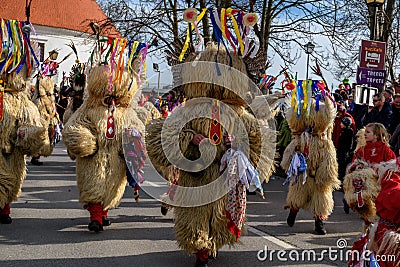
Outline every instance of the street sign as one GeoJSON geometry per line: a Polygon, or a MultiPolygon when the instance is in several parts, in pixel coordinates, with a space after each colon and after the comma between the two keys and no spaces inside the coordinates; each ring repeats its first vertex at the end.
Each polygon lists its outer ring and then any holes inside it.
{"type": "Polygon", "coordinates": [[[386,70],[373,69],[358,67],[357,74],[357,84],[369,85],[370,86],[383,86],[385,85],[386,77],[386,70]]]}
{"type": "Polygon", "coordinates": [[[385,42],[381,42],[368,40],[362,40],[360,55],[360,67],[362,68],[377,69],[381,70],[385,69],[385,60],[386,44],[385,42]]]}
{"type": "Polygon", "coordinates": [[[377,92],[378,94],[378,88],[362,86],[360,85],[356,85],[354,93],[354,102],[357,104],[363,105],[374,106],[373,103],[373,94],[374,96],[377,92]]]}

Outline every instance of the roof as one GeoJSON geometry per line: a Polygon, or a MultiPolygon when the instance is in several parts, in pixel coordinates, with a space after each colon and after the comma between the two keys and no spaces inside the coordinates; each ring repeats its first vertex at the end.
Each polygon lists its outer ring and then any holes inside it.
{"type": "MultiPolygon", "coordinates": [[[[89,25],[90,22],[95,22],[102,26],[108,19],[108,18],[102,10],[95,0],[28,0],[31,2],[30,15],[30,22],[35,25],[40,25],[57,28],[61,28],[86,33],[92,34],[93,32],[89,25]]],[[[0,0],[0,18],[11,20],[12,19],[26,22],[25,5],[26,0],[0,0]]],[[[103,27],[100,35],[114,37],[122,37],[120,33],[113,24],[112,26],[103,27]]]]}

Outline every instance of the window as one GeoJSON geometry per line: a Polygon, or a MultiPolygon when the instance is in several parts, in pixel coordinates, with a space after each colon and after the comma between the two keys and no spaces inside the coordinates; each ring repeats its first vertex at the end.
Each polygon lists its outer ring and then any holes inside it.
{"type": "Polygon", "coordinates": [[[39,61],[42,62],[44,61],[44,55],[45,47],[45,43],[38,43],[39,47],[39,49],[40,55],[36,55],[39,57],[39,61]]]}

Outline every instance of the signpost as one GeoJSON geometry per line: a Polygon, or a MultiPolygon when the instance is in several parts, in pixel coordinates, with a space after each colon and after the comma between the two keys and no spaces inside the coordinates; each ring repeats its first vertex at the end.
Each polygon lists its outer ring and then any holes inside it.
{"type": "Polygon", "coordinates": [[[362,40],[361,48],[360,63],[360,68],[377,69],[381,70],[385,69],[385,61],[386,43],[384,42],[373,41],[367,40],[362,40]]]}
{"type": "Polygon", "coordinates": [[[361,86],[362,85],[356,85],[355,91],[354,100],[356,104],[372,106],[374,106],[373,103],[373,94],[374,96],[377,92],[378,94],[378,88],[361,86]]]}
{"type": "Polygon", "coordinates": [[[357,84],[364,85],[379,87],[384,87],[386,80],[385,59],[386,47],[386,43],[377,41],[369,40],[362,40],[360,52],[360,62],[359,66],[357,70],[357,74],[356,78],[357,80],[357,84]]]}
{"type": "Polygon", "coordinates": [[[385,85],[386,77],[386,70],[374,69],[358,67],[357,74],[357,84],[366,84],[370,86],[377,86],[375,87],[383,86],[385,85]]]}

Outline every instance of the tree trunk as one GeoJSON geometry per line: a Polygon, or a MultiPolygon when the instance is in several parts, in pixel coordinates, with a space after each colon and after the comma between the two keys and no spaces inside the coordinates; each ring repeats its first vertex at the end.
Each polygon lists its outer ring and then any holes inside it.
{"type": "MultiPolygon", "coordinates": [[[[386,10],[383,10],[384,21],[382,27],[382,41],[387,43],[387,49],[389,49],[390,36],[393,30],[392,25],[392,24],[394,17],[395,0],[387,0],[386,10]]],[[[388,75],[387,79],[391,81],[393,83],[395,79],[394,66],[394,57],[390,58],[387,58],[388,75]]],[[[395,42],[392,42],[392,50],[390,54],[394,55],[396,47],[397,47],[395,42]]]]}
{"type": "Polygon", "coordinates": [[[227,8],[231,6],[231,2],[233,1],[230,0],[218,0],[216,1],[217,7],[226,8],[227,8]]]}
{"type": "MultiPolygon", "coordinates": [[[[210,40],[211,42],[211,37],[210,32],[208,18],[207,16],[204,16],[202,20],[203,30],[204,42],[205,46],[210,40]]],[[[200,9],[203,10],[203,8],[206,8],[206,0],[200,0],[200,9]]]]}
{"type": "Polygon", "coordinates": [[[388,42],[390,34],[392,30],[392,24],[394,16],[395,0],[387,0],[386,10],[384,10],[384,15],[383,13],[384,19],[382,37],[382,41],[387,42],[388,42]]]}
{"type": "Polygon", "coordinates": [[[179,36],[178,25],[178,21],[177,0],[173,0],[173,3],[171,3],[173,7],[172,9],[173,23],[172,27],[173,35],[174,42],[178,44],[180,43],[179,36]]]}

